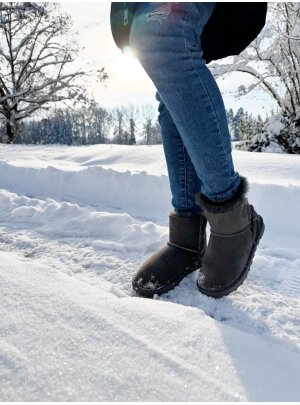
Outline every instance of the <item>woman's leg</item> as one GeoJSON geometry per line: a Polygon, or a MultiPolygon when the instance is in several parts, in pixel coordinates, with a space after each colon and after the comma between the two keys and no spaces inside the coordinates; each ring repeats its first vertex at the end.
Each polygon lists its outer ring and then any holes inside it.
{"type": "Polygon", "coordinates": [[[133,276],[132,281],[133,289],[142,296],[151,297],[155,294],[162,294],[174,288],[188,274],[201,266],[202,260],[206,246],[206,218],[201,214],[202,210],[195,200],[197,194],[201,192],[201,183],[177,129],[170,114],[157,91],[156,98],[159,102],[159,120],[162,132],[163,146],[168,170],[170,186],[172,193],[172,203],[175,213],[169,213],[169,241],[155,252],[144,262],[133,276]]]}
{"type": "MultiPolygon", "coordinates": [[[[200,36],[203,28],[214,10],[215,3],[138,3],[137,12],[134,18],[130,36],[130,44],[137,52],[138,57],[145,70],[152,80],[176,127],[201,182],[201,194],[195,197],[206,215],[197,218],[207,218],[211,229],[210,239],[203,255],[197,255],[201,262],[197,285],[202,293],[217,298],[229,294],[241,285],[247,276],[257,247],[264,231],[263,219],[248,202],[245,196],[248,188],[247,180],[234,171],[231,153],[231,141],[222,97],[218,87],[202,56],[200,36]]],[[[187,269],[195,269],[194,265],[186,265],[182,259],[186,248],[180,250],[171,243],[176,250],[171,252],[168,246],[144,264],[135,277],[137,291],[140,283],[145,286],[145,277],[156,290],[153,281],[160,280],[158,291],[165,287],[172,288],[170,277],[175,275],[170,271],[173,267],[177,276],[176,283],[184,276],[187,269]],[[181,259],[180,266],[177,257],[177,253],[181,259]]],[[[184,236],[184,242],[190,233],[184,236]]],[[[182,237],[182,232],[175,233],[182,237]]]]}
{"type": "Polygon", "coordinates": [[[156,98],[159,102],[159,106],[158,108],[159,114],[158,119],[161,127],[162,135],[163,147],[166,160],[172,197],[172,203],[175,213],[187,216],[191,216],[200,214],[202,210],[195,202],[195,195],[201,191],[201,183],[200,181],[179,133],[170,114],[162,100],[158,92],[156,92],[156,98]]]}
{"type": "Polygon", "coordinates": [[[231,153],[231,142],[223,100],[218,87],[202,56],[200,37],[203,28],[214,10],[215,3],[138,3],[130,34],[130,45],[134,49],[141,64],[153,82],[175,125],[192,162],[198,177],[201,181],[201,192],[210,199],[217,202],[224,201],[232,197],[237,189],[240,182],[240,176],[234,170],[231,153]]]}

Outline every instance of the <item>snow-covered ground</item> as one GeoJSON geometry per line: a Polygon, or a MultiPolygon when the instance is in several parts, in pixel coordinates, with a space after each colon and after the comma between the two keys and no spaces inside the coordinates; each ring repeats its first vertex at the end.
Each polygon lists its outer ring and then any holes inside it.
{"type": "Polygon", "coordinates": [[[247,280],[237,291],[228,297],[217,300],[201,295],[196,288],[196,272],[185,278],[175,290],[153,300],[138,297],[131,289],[131,277],[143,261],[168,240],[168,213],[171,209],[169,187],[162,146],[134,146],[100,145],[88,147],[38,146],[0,146],[0,152],[0,391],[0,401],[55,400],[59,401],[128,400],[139,401],[229,401],[244,400],[255,401],[300,401],[300,211],[300,156],[233,151],[236,169],[250,180],[249,199],[265,219],[266,229],[247,280]]]}

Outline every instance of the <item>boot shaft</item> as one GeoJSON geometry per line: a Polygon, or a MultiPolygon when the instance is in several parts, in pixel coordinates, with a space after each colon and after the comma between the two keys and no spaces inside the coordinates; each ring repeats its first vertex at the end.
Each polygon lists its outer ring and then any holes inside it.
{"type": "Polygon", "coordinates": [[[211,231],[217,234],[227,235],[234,234],[240,232],[245,229],[250,225],[251,217],[251,209],[247,198],[244,198],[241,203],[230,211],[222,213],[210,213],[209,211],[205,211],[205,215],[210,225],[211,231]]]}
{"type": "Polygon", "coordinates": [[[202,252],[206,244],[206,230],[207,220],[204,215],[200,215],[189,217],[185,217],[174,213],[169,213],[169,242],[172,244],[184,247],[184,248],[202,252]]]}

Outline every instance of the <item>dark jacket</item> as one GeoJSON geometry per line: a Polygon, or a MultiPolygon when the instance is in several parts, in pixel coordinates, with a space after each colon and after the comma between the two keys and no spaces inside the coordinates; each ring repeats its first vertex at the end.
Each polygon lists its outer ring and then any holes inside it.
{"type": "MultiPolygon", "coordinates": [[[[243,51],[259,34],[265,24],[267,9],[267,2],[217,2],[215,9],[208,22],[205,26],[201,35],[201,41],[203,52],[203,56],[207,64],[211,61],[233,55],[236,55],[243,51]]],[[[129,34],[137,3],[112,2],[111,5],[111,26],[112,34],[117,46],[121,49],[128,45],[129,34]]]]}

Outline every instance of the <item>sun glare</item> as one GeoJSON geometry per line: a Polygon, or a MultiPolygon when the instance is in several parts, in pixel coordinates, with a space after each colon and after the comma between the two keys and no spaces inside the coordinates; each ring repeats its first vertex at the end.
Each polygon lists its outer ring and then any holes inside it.
{"type": "Polygon", "coordinates": [[[127,80],[133,80],[140,76],[143,72],[142,68],[132,49],[128,46],[126,46],[123,50],[123,52],[119,54],[118,61],[118,74],[122,79],[127,80]]]}
{"type": "Polygon", "coordinates": [[[130,46],[127,46],[123,48],[123,52],[125,55],[134,59],[136,58],[133,50],[130,46]]]}

